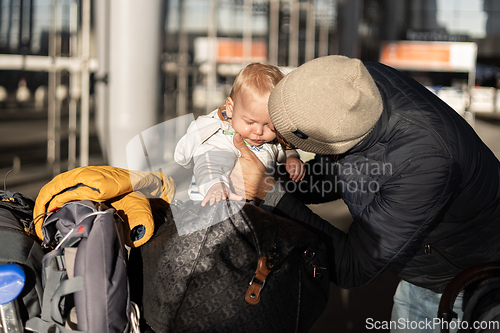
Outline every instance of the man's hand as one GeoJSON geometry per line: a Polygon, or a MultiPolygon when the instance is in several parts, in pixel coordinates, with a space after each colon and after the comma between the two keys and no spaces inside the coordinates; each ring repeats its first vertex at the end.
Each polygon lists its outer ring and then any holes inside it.
{"type": "Polygon", "coordinates": [[[205,206],[208,201],[212,206],[216,202],[227,199],[228,198],[232,200],[242,200],[242,197],[231,192],[231,191],[226,184],[220,182],[211,186],[204,198],[200,206],[205,206]]]}
{"type": "Polygon", "coordinates": [[[235,134],[233,138],[233,142],[236,148],[241,152],[241,156],[238,160],[230,176],[232,184],[237,194],[241,195],[248,200],[257,202],[258,203],[262,200],[270,189],[274,186],[275,182],[274,178],[268,173],[265,167],[255,154],[250,151],[242,138],[240,134],[235,134]]]}
{"type": "Polygon", "coordinates": [[[286,169],[289,174],[291,179],[296,182],[303,180],[303,179],[305,175],[305,168],[303,163],[297,155],[290,155],[286,160],[286,169]]]}

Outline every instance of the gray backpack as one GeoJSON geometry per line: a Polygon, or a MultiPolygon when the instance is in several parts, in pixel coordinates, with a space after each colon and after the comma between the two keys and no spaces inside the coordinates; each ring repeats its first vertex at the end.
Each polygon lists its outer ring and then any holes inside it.
{"type": "Polygon", "coordinates": [[[121,238],[122,233],[120,229],[122,224],[114,209],[98,207],[91,201],[84,200],[65,204],[46,218],[43,224],[44,245],[53,249],[42,258],[42,284],[44,289],[41,316],[29,319],[25,328],[35,332],[76,332],[99,333],[121,333],[133,331],[133,321],[137,318],[134,306],[130,301],[129,285],[127,274],[127,259],[124,244],[121,238]]]}

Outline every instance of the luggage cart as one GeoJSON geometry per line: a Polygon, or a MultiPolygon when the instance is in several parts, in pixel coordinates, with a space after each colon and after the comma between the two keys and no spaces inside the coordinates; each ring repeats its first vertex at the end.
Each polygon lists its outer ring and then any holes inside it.
{"type": "MultiPolygon", "coordinates": [[[[460,332],[469,333],[477,333],[496,332],[500,331],[500,313],[500,262],[491,262],[477,265],[465,270],[459,274],[448,284],[443,293],[440,302],[437,317],[448,324],[458,315],[453,311],[453,306],[456,299],[460,292],[464,291],[467,287],[472,286],[471,295],[467,302],[463,311],[464,313],[460,332]],[[473,323],[480,323],[476,327],[473,323]]],[[[442,325],[441,333],[449,333],[449,325],[442,325]]]]}

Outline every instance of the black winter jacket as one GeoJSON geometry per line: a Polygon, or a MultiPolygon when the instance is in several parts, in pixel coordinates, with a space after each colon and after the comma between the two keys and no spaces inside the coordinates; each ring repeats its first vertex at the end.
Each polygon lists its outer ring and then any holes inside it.
{"type": "Polygon", "coordinates": [[[276,206],[275,211],[306,223],[328,235],[331,256],[332,280],[341,287],[351,289],[364,286],[388,268],[402,279],[419,286],[441,293],[450,280],[463,269],[482,263],[500,259],[500,162],[461,116],[422,85],[394,69],[378,63],[364,63],[380,90],[384,105],[383,113],[371,133],[345,154],[340,156],[318,156],[306,164],[308,174],[300,186],[286,186],[295,193],[286,193],[276,206]],[[313,213],[304,205],[331,201],[342,197],[354,219],[347,234],[340,231],[313,213]]]}

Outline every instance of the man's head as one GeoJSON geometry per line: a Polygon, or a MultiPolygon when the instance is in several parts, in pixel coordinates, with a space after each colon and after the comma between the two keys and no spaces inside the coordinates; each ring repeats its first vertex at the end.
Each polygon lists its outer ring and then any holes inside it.
{"type": "Polygon", "coordinates": [[[381,97],[377,87],[365,66],[357,59],[352,59],[342,56],[326,56],[307,62],[287,75],[276,86],[270,96],[269,103],[269,111],[271,119],[277,131],[289,142],[298,148],[310,152],[330,155],[344,153],[364,138],[372,129],[381,115],[383,107],[381,97]]]}
{"type": "Polygon", "coordinates": [[[245,141],[252,145],[258,146],[266,142],[274,140],[275,136],[273,127],[268,112],[268,101],[270,93],[276,85],[283,77],[282,72],[276,67],[271,65],[258,63],[253,63],[242,69],[236,78],[229,96],[226,100],[226,112],[231,121],[234,130],[241,135],[245,141]]]}

